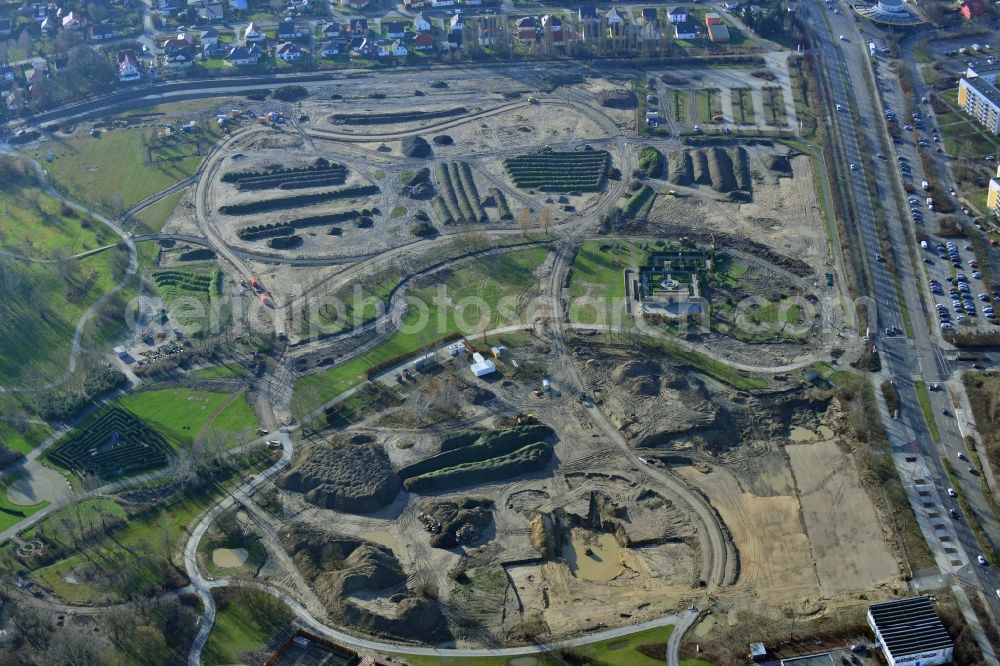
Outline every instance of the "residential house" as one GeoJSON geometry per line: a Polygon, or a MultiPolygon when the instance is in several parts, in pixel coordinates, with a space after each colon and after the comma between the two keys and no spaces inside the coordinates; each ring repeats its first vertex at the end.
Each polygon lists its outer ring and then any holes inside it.
{"type": "Polygon", "coordinates": [[[56,25],[55,21],[50,17],[46,16],[42,21],[40,25],[40,28],[43,33],[51,33],[55,29],[56,25]]]}
{"type": "Polygon", "coordinates": [[[366,35],[368,31],[368,24],[366,18],[358,18],[356,19],[350,19],[349,26],[349,32],[354,35],[366,35]]]}
{"type": "Polygon", "coordinates": [[[414,41],[414,49],[424,51],[432,49],[434,44],[432,35],[428,32],[423,32],[416,35],[414,41]]]}
{"type": "Polygon", "coordinates": [[[464,23],[461,13],[456,13],[450,18],[449,25],[449,29],[454,32],[455,31],[462,31],[464,28],[464,23]]]}
{"type": "Polygon", "coordinates": [[[683,40],[692,40],[697,38],[696,27],[694,23],[685,21],[686,22],[675,23],[673,27],[675,31],[674,35],[676,39],[683,40]]]}
{"type": "Polygon", "coordinates": [[[62,29],[75,30],[82,28],[86,23],[86,19],[81,16],[78,12],[71,11],[62,18],[62,29]]]}
{"type": "Polygon", "coordinates": [[[405,45],[401,39],[396,39],[391,46],[391,55],[395,57],[404,57],[408,55],[408,51],[405,45]]]}
{"type": "Polygon", "coordinates": [[[538,33],[536,18],[529,16],[516,19],[515,25],[517,29],[517,38],[520,42],[525,43],[533,42],[537,39],[538,33]]]}
{"type": "Polygon", "coordinates": [[[657,23],[651,22],[647,22],[642,25],[640,32],[640,37],[643,41],[650,42],[655,42],[661,40],[662,34],[657,23]]]}
{"type": "Polygon", "coordinates": [[[104,41],[114,39],[117,35],[117,28],[110,20],[106,19],[99,24],[91,25],[90,30],[90,39],[93,41],[104,41]]]}
{"type": "Polygon", "coordinates": [[[450,7],[455,4],[455,0],[432,0],[430,5],[434,8],[450,7]]]}
{"type": "Polygon", "coordinates": [[[209,4],[211,5],[206,5],[199,9],[198,14],[200,19],[209,23],[217,23],[222,21],[224,17],[224,10],[221,4],[209,4]]]}
{"type": "Polygon", "coordinates": [[[431,25],[429,21],[425,18],[422,12],[414,16],[413,23],[414,27],[417,32],[431,32],[431,25]]]}
{"type": "Polygon", "coordinates": [[[707,26],[708,39],[713,42],[728,42],[730,39],[728,28],[720,23],[721,24],[711,24],[707,26]]]}
{"type": "Polygon", "coordinates": [[[323,38],[330,39],[340,37],[343,31],[343,25],[336,21],[334,22],[330,22],[325,24],[322,29],[323,38]]]}
{"type": "Polygon", "coordinates": [[[600,30],[600,18],[595,6],[589,6],[578,8],[578,19],[580,26],[580,37],[584,40],[593,40],[598,37],[600,30]]]}
{"type": "Polygon", "coordinates": [[[991,179],[989,183],[987,195],[987,208],[996,214],[1000,214],[1000,166],[998,166],[997,177],[991,179]]]}
{"type": "Polygon", "coordinates": [[[283,42],[296,39],[300,39],[305,36],[303,31],[297,28],[292,18],[291,17],[287,17],[280,21],[277,28],[277,37],[278,41],[283,42]]]}
{"type": "Polygon", "coordinates": [[[370,57],[378,53],[378,46],[371,40],[366,37],[359,36],[352,39],[350,51],[350,55],[353,57],[370,57]]]}
{"type": "Polygon", "coordinates": [[[621,36],[624,32],[625,19],[614,6],[609,11],[604,14],[604,18],[607,28],[608,37],[611,38],[621,36]]]}
{"type": "Polygon", "coordinates": [[[968,20],[982,15],[986,12],[986,8],[984,4],[983,0],[966,0],[960,4],[960,12],[963,17],[968,20]]]}
{"type": "Polygon", "coordinates": [[[667,15],[669,22],[675,24],[684,23],[688,21],[688,12],[682,7],[673,7],[668,10],[667,15]]]}
{"type": "Polygon", "coordinates": [[[225,58],[226,63],[235,66],[252,66],[258,64],[261,54],[261,50],[257,43],[253,43],[249,46],[239,46],[233,47],[225,58]]]}
{"type": "Polygon", "coordinates": [[[180,9],[180,0],[161,0],[157,6],[158,11],[162,14],[173,15],[180,9]]]}
{"type": "Polygon", "coordinates": [[[383,32],[388,39],[399,39],[405,36],[405,26],[403,22],[395,21],[382,23],[383,32]]]}
{"type": "Polygon", "coordinates": [[[284,42],[278,46],[275,53],[275,57],[285,62],[292,62],[300,60],[303,54],[302,50],[298,45],[293,42],[284,42]]]}
{"type": "Polygon", "coordinates": [[[643,8],[641,11],[641,16],[643,23],[648,25],[650,24],[655,25],[659,22],[657,10],[656,8],[643,8]]]}
{"type": "Polygon", "coordinates": [[[450,48],[461,48],[463,44],[463,32],[458,30],[454,30],[448,33],[448,39],[447,43],[450,48]]]}
{"type": "Polygon", "coordinates": [[[470,6],[478,6],[482,5],[482,0],[465,0],[464,4],[470,6]]]}
{"type": "Polygon", "coordinates": [[[139,63],[134,51],[130,49],[118,51],[117,56],[118,76],[120,81],[125,82],[138,80],[140,77],[140,72],[139,63]]]}
{"type": "Polygon", "coordinates": [[[596,7],[592,5],[587,7],[580,7],[578,10],[578,18],[581,23],[592,22],[598,22],[599,18],[596,7]]]}
{"type": "Polygon", "coordinates": [[[564,35],[561,18],[551,15],[544,15],[541,20],[542,29],[545,35],[546,33],[552,44],[558,46],[564,44],[564,35]]]}
{"type": "Polygon", "coordinates": [[[491,47],[495,45],[499,30],[499,20],[497,16],[492,15],[486,16],[478,16],[474,18],[477,39],[480,47],[491,47]]]}
{"type": "Polygon", "coordinates": [[[344,52],[344,43],[338,40],[326,42],[321,46],[320,52],[322,57],[327,58],[332,58],[337,56],[344,52]]]}
{"type": "Polygon", "coordinates": [[[248,0],[228,0],[229,7],[235,11],[246,11],[248,8],[248,0]]]}
{"type": "Polygon", "coordinates": [[[0,36],[8,36],[12,33],[13,27],[13,23],[11,19],[0,19],[0,36]]]}
{"type": "Polygon", "coordinates": [[[356,10],[365,8],[370,4],[370,0],[342,0],[342,4],[356,10]]]}
{"type": "Polygon", "coordinates": [[[209,27],[201,33],[201,43],[203,47],[217,47],[218,45],[220,36],[216,29],[209,27]]]}
{"type": "Polygon", "coordinates": [[[717,25],[721,24],[721,18],[719,14],[715,12],[707,12],[704,18],[706,26],[717,25]]]}
{"type": "Polygon", "coordinates": [[[245,29],[243,35],[244,43],[248,45],[265,41],[266,37],[263,31],[254,21],[250,21],[250,22],[245,29]]]}
{"type": "Polygon", "coordinates": [[[430,2],[423,0],[404,0],[404,4],[407,9],[419,9],[428,6],[430,6],[430,2]]]}

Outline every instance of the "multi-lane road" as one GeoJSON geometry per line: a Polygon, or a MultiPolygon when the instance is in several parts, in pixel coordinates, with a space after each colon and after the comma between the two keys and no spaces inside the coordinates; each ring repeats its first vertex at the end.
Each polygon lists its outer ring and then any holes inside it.
{"type": "MultiPolygon", "coordinates": [[[[916,241],[908,217],[899,204],[903,192],[892,146],[888,144],[882,103],[868,63],[868,50],[846,6],[839,15],[828,11],[816,0],[803,7],[809,24],[814,26],[815,51],[832,99],[825,99],[844,165],[841,171],[850,190],[857,226],[852,245],[861,255],[869,276],[871,331],[876,336],[883,367],[882,375],[892,381],[899,392],[902,406],[896,419],[883,407],[883,417],[897,466],[922,529],[943,574],[983,590],[995,616],[1000,615],[1000,601],[995,593],[1000,584],[991,569],[976,563],[981,550],[967,519],[952,519],[952,508],[961,516],[959,505],[947,492],[950,485],[942,459],[957,460],[956,453],[964,445],[954,418],[943,418],[950,391],[932,392],[932,413],[940,433],[941,446],[936,444],[919,405],[916,381],[943,382],[956,370],[945,358],[940,341],[928,324],[923,297],[924,274],[914,262],[916,241]],[[889,327],[898,327],[907,332],[888,336],[879,334],[889,327]],[[884,161],[874,156],[885,149],[891,152],[884,161]],[[890,262],[879,259],[877,253],[886,254],[890,262]]],[[[961,489],[982,521],[993,517],[977,483],[964,483],[961,489]]],[[[993,657],[991,646],[981,637],[983,652],[993,657]]]]}

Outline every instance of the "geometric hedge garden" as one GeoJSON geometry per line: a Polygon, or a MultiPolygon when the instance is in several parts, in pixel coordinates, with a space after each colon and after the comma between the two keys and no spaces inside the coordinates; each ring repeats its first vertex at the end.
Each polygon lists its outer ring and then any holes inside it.
{"type": "Polygon", "coordinates": [[[112,478],[166,466],[171,449],[163,437],[127,411],[111,406],[75,435],[58,446],[49,456],[52,461],[70,470],[79,470],[95,474],[102,478],[112,478]]]}

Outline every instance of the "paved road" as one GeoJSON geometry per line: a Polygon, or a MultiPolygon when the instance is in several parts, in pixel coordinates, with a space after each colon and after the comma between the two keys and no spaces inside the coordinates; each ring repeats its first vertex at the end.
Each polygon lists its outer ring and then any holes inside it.
{"type": "MultiPolygon", "coordinates": [[[[844,169],[842,173],[853,192],[853,201],[859,226],[857,244],[872,280],[868,288],[873,297],[872,330],[878,332],[889,326],[905,327],[904,317],[912,324],[912,336],[879,337],[878,344],[884,368],[881,377],[894,381],[903,405],[897,420],[887,413],[880,391],[876,391],[883,411],[883,418],[895,462],[923,532],[943,572],[973,582],[978,588],[992,592],[995,587],[991,573],[974,563],[979,550],[967,522],[950,520],[947,510],[955,506],[946,495],[940,453],[934,445],[916,394],[915,380],[925,378],[934,381],[949,375],[951,370],[938,343],[929,330],[921,297],[921,279],[912,262],[915,240],[896,201],[902,190],[897,173],[887,165],[895,160],[870,160],[871,153],[882,150],[882,137],[887,137],[881,101],[873,95],[867,48],[845,6],[840,17],[827,13],[817,0],[804,6],[818,37],[816,51],[834,98],[826,104],[830,110],[836,102],[844,105],[846,112],[830,112],[847,162],[856,165],[856,170],[844,169]],[[875,201],[886,219],[887,248],[883,248],[876,228],[875,201]],[[896,271],[890,273],[886,263],[875,259],[875,252],[891,252],[896,271]],[[840,41],[835,35],[847,35],[847,41],[840,41]]],[[[980,629],[977,639],[987,657],[996,658],[980,629]]],[[[992,593],[987,595],[996,612],[997,599],[992,593]]],[[[966,606],[966,617],[977,627],[966,606]]]]}

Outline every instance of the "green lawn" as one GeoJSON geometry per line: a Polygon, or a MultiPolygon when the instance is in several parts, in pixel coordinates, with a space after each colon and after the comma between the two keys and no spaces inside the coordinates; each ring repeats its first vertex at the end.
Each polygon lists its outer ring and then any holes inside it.
{"type": "MultiPolygon", "coordinates": [[[[563,650],[557,653],[544,653],[536,656],[508,657],[427,657],[398,654],[394,656],[414,666],[452,665],[457,666],[563,666],[567,664],[591,664],[603,666],[652,666],[665,664],[665,646],[672,632],[672,625],[638,632],[624,637],[563,650]],[[663,647],[663,658],[652,658],[639,651],[639,646],[663,647]]],[[[684,660],[682,664],[698,665],[698,660],[684,660]]]]}
{"type": "Polygon", "coordinates": [[[920,407],[931,434],[934,441],[940,441],[940,436],[939,431],[935,420],[926,381],[918,380],[914,384],[920,407]]]}
{"type": "Polygon", "coordinates": [[[648,244],[631,241],[609,240],[605,241],[587,241],[583,243],[574,261],[571,272],[569,289],[571,298],[568,310],[571,322],[587,324],[603,324],[615,322],[625,306],[624,270],[644,264],[647,260],[652,249],[648,244]]]}
{"type": "Polygon", "coordinates": [[[32,185],[14,186],[0,188],[0,245],[4,250],[30,257],[48,259],[67,256],[118,242],[119,237],[105,225],[82,216],[32,185]]]}
{"type": "Polygon", "coordinates": [[[122,277],[128,262],[128,252],[123,248],[114,247],[87,258],[52,264],[22,262],[0,256],[0,275],[4,276],[4,297],[0,301],[0,374],[6,387],[34,385],[61,378],[68,363],[74,332],[84,312],[122,277]]]}
{"type": "Polygon", "coordinates": [[[50,503],[46,501],[39,502],[33,505],[23,506],[14,504],[7,499],[7,487],[21,475],[6,478],[0,481],[0,530],[5,530],[15,525],[45,507],[50,503]]]}
{"type": "Polygon", "coordinates": [[[240,663],[239,654],[246,651],[262,649],[271,636],[292,619],[292,611],[279,601],[264,591],[243,588],[217,589],[213,594],[216,600],[217,616],[202,655],[202,663],[207,666],[240,663]]]}
{"type": "Polygon", "coordinates": [[[216,379],[247,376],[247,369],[235,363],[226,362],[221,364],[195,370],[191,374],[195,377],[202,379],[216,379]]]}
{"type": "Polygon", "coordinates": [[[206,426],[228,435],[236,435],[248,430],[254,432],[258,426],[255,413],[244,397],[238,395],[223,409],[225,402],[231,398],[230,394],[179,388],[171,388],[133,393],[122,397],[118,401],[119,405],[147,423],[166,437],[176,447],[188,447],[206,426]],[[221,408],[220,412],[212,418],[214,413],[221,408]]]}
{"type": "Polygon", "coordinates": [[[166,196],[136,213],[135,217],[138,223],[135,229],[136,235],[140,235],[160,232],[166,221],[172,213],[181,199],[185,194],[187,190],[183,190],[166,196]]]}
{"type": "Polygon", "coordinates": [[[786,121],[785,108],[782,89],[778,87],[769,86],[762,89],[765,120],[769,125],[776,126],[786,126],[786,121]]]}
{"type": "MultiPolygon", "coordinates": [[[[116,215],[148,197],[194,174],[201,162],[203,157],[189,156],[191,147],[178,145],[179,140],[200,139],[202,156],[220,135],[218,127],[213,122],[203,121],[199,132],[162,141],[155,139],[156,128],[130,127],[106,131],[97,137],[81,135],[63,139],[51,145],[54,157],[49,161],[47,151],[35,153],[35,157],[44,163],[51,179],[69,194],[89,203],[109,214],[116,215]],[[164,160],[147,164],[147,148],[150,144],[159,146],[154,157],[164,160]]],[[[157,112],[156,107],[145,111],[157,112]]]]}
{"type": "Polygon", "coordinates": [[[675,122],[686,122],[689,114],[689,103],[686,90],[678,89],[674,89],[670,94],[672,114],[675,122]]]}
{"type": "Polygon", "coordinates": [[[754,109],[750,90],[746,88],[733,88],[731,92],[733,112],[734,117],[732,120],[738,123],[745,124],[754,124],[754,109]]]}
{"type": "Polygon", "coordinates": [[[27,423],[22,426],[5,421],[0,421],[0,446],[23,454],[27,454],[52,433],[52,429],[45,425],[31,423],[27,423]]]}
{"type": "Polygon", "coordinates": [[[357,281],[347,285],[330,296],[318,308],[317,317],[310,319],[310,324],[318,327],[321,332],[329,333],[339,332],[353,326],[359,325],[374,318],[380,303],[385,303],[392,292],[400,282],[401,278],[398,272],[394,271],[357,281]]]}
{"type": "Polygon", "coordinates": [[[344,364],[300,378],[294,383],[293,410],[300,416],[361,382],[366,371],[388,360],[417,352],[453,334],[469,334],[508,325],[515,319],[521,300],[538,284],[533,272],[543,262],[548,250],[542,246],[497,254],[460,264],[451,272],[443,283],[430,284],[407,292],[407,300],[410,305],[401,328],[379,347],[344,364]]]}
{"type": "Polygon", "coordinates": [[[696,111],[695,122],[704,124],[712,121],[713,117],[721,113],[721,91],[716,88],[708,88],[695,91],[696,99],[696,111]]]}
{"type": "Polygon", "coordinates": [[[22,533],[22,538],[44,537],[47,541],[69,544],[76,538],[81,526],[87,531],[97,529],[109,521],[120,524],[128,517],[125,509],[117,502],[111,499],[97,498],[83,501],[49,515],[34,526],[22,533]]]}

